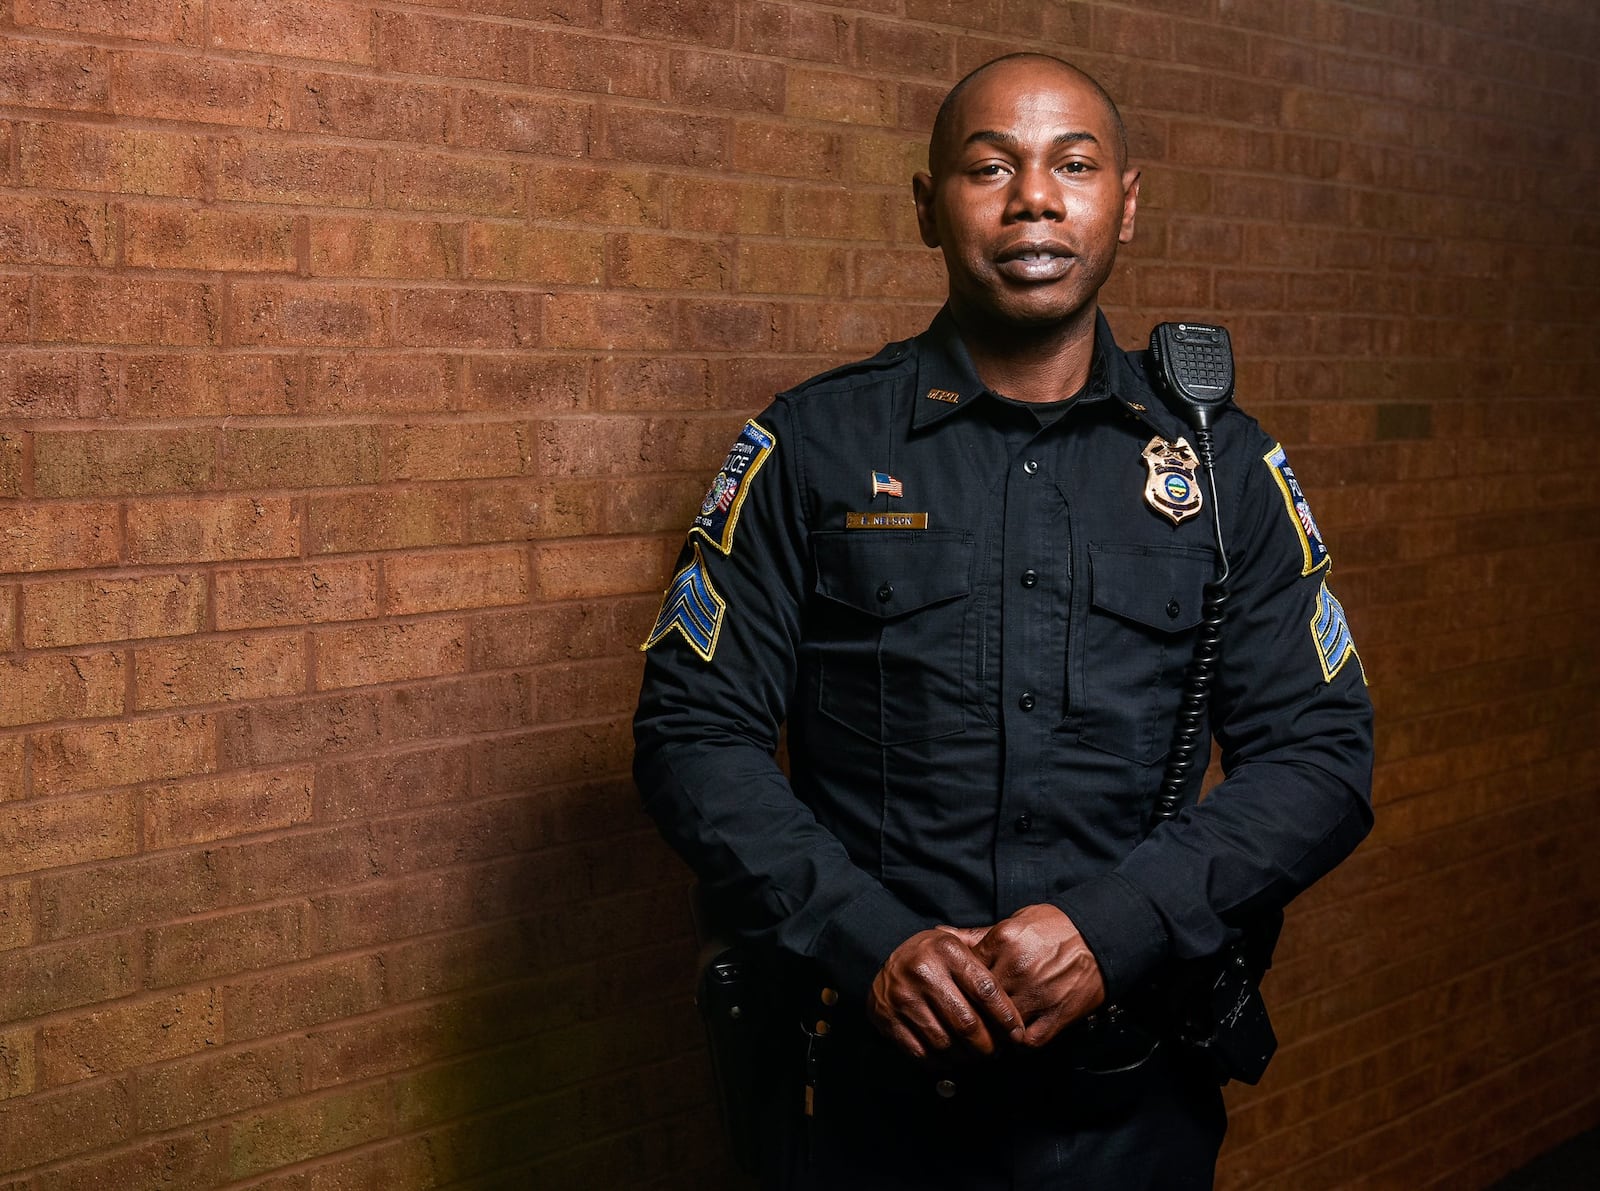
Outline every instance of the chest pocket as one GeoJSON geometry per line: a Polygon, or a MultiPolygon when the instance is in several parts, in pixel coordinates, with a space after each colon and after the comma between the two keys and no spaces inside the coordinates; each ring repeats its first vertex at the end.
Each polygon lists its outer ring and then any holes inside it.
{"type": "Polygon", "coordinates": [[[813,537],[817,573],[812,631],[806,635],[817,669],[818,711],[879,744],[909,743],[963,731],[971,650],[972,535],[953,531],[872,531],[821,532],[813,537]]]}
{"type": "Polygon", "coordinates": [[[1079,648],[1069,651],[1068,728],[1075,727],[1083,744],[1143,764],[1159,760],[1169,752],[1174,721],[1181,701],[1184,673],[1191,656],[1203,604],[1202,588],[1216,570],[1211,551],[1184,547],[1090,544],[1091,595],[1079,648]]]}

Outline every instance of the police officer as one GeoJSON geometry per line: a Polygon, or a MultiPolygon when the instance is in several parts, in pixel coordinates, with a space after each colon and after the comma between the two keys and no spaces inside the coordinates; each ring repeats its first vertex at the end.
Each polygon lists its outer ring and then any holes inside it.
{"type": "Polygon", "coordinates": [[[1168,1005],[1154,994],[1175,966],[1214,956],[1342,859],[1370,828],[1371,720],[1365,682],[1342,609],[1328,587],[1329,555],[1282,448],[1234,406],[1216,419],[1216,490],[1198,476],[1186,426],[1154,390],[1148,356],[1119,349],[1096,302],[1120,246],[1133,238],[1140,187],[1114,103],[1090,77],[1053,57],[1016,54],[981,67],[949,93],[913,189],[922,239],[946,260],[949,300],[925,333],[785,393],[743,428],[700,506],[648,641],[634,771],[647,809],[695,870],[721,927],[772,958],[783,977],[782,1050],[770,1068],[766,1185],[823,1188],[1208,1187],[1225,1125],[1216,1078],[1148,1011],[1127,1064],[1086,1062],[1109,1005],[1168,1005]],[[1194,772],[1174,820],[1151,822],[1209,581],[1219,572],[1218,530],[1230,563],[1230,595],[1208,720],[1227,777],[1202,802],[1194,772]],[[773,759],[787,723],[789,774],[773,759]],[[1125,1067],[1101,1084],[1084,1070],[1125,1067]]]}

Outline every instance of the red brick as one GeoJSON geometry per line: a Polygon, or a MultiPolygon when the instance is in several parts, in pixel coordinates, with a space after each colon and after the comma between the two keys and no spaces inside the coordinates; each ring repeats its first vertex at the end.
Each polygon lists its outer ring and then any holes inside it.
{"type": "Polygon", "coordinates": [[[26,787],[25,761],[27,740],[23,735],[0,735],[0,802],[23,798],[27,792],[26,787]]]}
{"type": "Polygon", "coordinates": [[[378,572],[376,562],[324,560],[318,563],[219,572],[216,576],[216,621],[218,630],[316,623],[369,618],[377,615],[378,572]]]}
{"type": "Polygon", "coordinates": [[[300,550],[299,516],[295,503],[286,497],[211,497],[194,499],[131,502],[127,508],[128,562],[150,564],[286,557],[297,556],[300,550]]]}
{"type": "Polygon", "coordinates": [[[190,1134],[168,1136],[40,1172],[30,1185],[31,1191],[70,1191],[74,1188],[93,1187],[151,1187],[163,1184],[191,1187],[220,1186],[223,1155],[222,1131],[201,1130],[190,1134]]]}
{"type": "Polygon", "coordinates": [[[567,782],[592,781],[601,775],[625,773],[631,753],[631,735],[622,722],[598,726],[566,726],[484,741],[475,746],[475,770],[483,792],[492,793],[534,789],[567,782]]]}
{"type": "Polygon", "coordinates": [[[30,309],[33,287],[28,277],[19,275],[0,276],[0,342],[21,343],[30,339],[30,309]]]}
{"type": "Polygon", "coordinates": [[[58,794],[210,772],[215,768],[216,754],[211,717],[191,714],[40,732],[34,736],[33,778],[35,795],[58,794]]]}
{"type": "Polygon", "coordinates": [[[463,540],[463,513],[461,495],[452,489],[412,487],[314,497],[310,503],[309,551],[317,554],[400,549],[422,546],[457,544],[463,540]]]}
{"type": "Polygon", "coordinates": [[[113,110],[118,116],[262,128],[282,125],[286,105],[279,82],[271,70],[263,66],[204,57],[126,51],[112,56],[113,110]]]}
{"type": "Polygon", "coordinates": [[[207,283],[104,276],[65,277],[49,275],[38,278],[37,340],[44,342],[124,343],[195,346],[215,343],[220,319],[220,293],[216,287],[207,283]]]}
{"type": "Polygon", "coordinates": [[[542,423],[539,431],[542,454],[548,472],[560,476],[620,476],[685,468],[714,470],[725,456],[727,443],[735,435],[743,419],[724,418],[716,421],[610,415],[604,418],[582,417],[552,418],[542,423]]]}
{"type": "Polygon", "coordinates": [[[209,484],[214,464],[214,440],[209,432],[193,430],[161,431],[87,431],[39,432],[34,435],[36,495],[48,497],[122,493],[133,494],[189,490],[209,484]]]}
{"type": "Polygon", "coordinates": [[[749,111],[776,113],[784,109],[786,68],[778,64],[760,59],[691,51],[677,51],[672,54],[669,77],[673,99],[690,106],[709,108],[720,111],[749,111]]]}
{"type": "Polygon", "coordinates": [[[123,415],[129,417],[163,418],[229,414],[281,414],[301,411],[305,405],[302,362],[296,357],[283,354],[239,352],[207,356],[152,354],[123,356],[123,415]]]}
{"type": "Polygon", "coordinates": [[[739,30],[739,48],[769,57],[805,59],[830,63],[843,63],[849,59],[851,38],[851,20],[842,13],[819,11],[788,4],[755,3],[747,9],[739,30]]]}
{"type": "Polygon", "coordinates": [[[736,23],[734,9],[724,5],[708,5],[692,0],[615,0],[611,18],[620,30],[643,37],[669,39],[699,45],[731,47],[736,23]]]}
{"type": "Polygon", "coordinates": [[[600,407],[612,410],[638,410],[661,409],[688,410],[711,407],[714,403],[709,371],[705,360],[670,357],[620,357],[601,360],[597,381],[600,407]]]}
{"type": "Polygon", "coordinates": [[[465,666],[465,625],[455,620],[431,620],[408,623],[390,623],[323,630],[313,633],[317,690],[368,685],[461,672],[465,666]]]}
{"type": "MultiPolygon", "coordinates": [[[[542,156],[583,157],[588,151],[594,112],[588,104],[493,92],[469,91],[461,97],[461,116],[455,141],[466,147],[511,152],[535,153],[542,156]]],[[[439,194],[449,197],[448,168],[439,180],[439,194]]],[[[488,209],[481,204],[471,209],[485,213],[488,209]]]]}
{"type": "Polygon", "coordinates": [[[614,107],[606,108],[599,155],[631,161],[720,169],[727,161],[730,129],[728,120],[706,116],[686,116],[679,112],[614,107]]]}
{"type": "Polygon", "coordinates": [[[307,906],[293,903],[223,914],[151,929],[146,936],[145,980],[148,987],[159,988],[198,982],[281,965],[306,956],[307,906]]]}
{"type": "MultiPolygon", "coordinates": [[[[132,1136],[133,1128],[133,1108],[128,1086],[122,1081],[110,1080],[79,1088],[43,1094],[0,1107],[0,1170],[18,1171],[91,1150],[109,1147],[132,1136]]],[[[12,1182],[7,1191],[35,1191],[35,1187],[12,1182]]]]}
{"type": "Polygon", "coordinates": [[[469,496],[467,519],[467,540],[475,543],[518,542],[533,538],[574,535],[595,532],[601,525],[603,514],[602,494],[587,482],[524,481],[475,486],[469,496]]]}
{"type": "Polygon", "coordinates": [[[378,151],[304,142],[287,142],[231,137],[221,141],[216,186],[217,198],[250,202],[366,208],[373,205],[379,191],[380,157],[378,151]]]}
{"type": "Polygon", "coordinates": [[[228,430],[224,432],[218,483],[231,487],[306,487],[370,483],[378,478],[380,455],[378,427],[360,424],[323,425],[317,426],[228,430]]]}
{"type": "Polygon", "coordinates": [[[535,169],[530,178],[530,213],[534,219],[581,223],[587,225],[661,226],[665,221],[662,178],[657,172],[608,167],[572,166],[554,166],[535,169]]]}
{"type": "Polygon", "coordinates": [[[126,681],[120,652],[105,652],[89,654],[52,654],[24,656],[17,659],[0,659],[0,727],[70,719],[92,719],[122,714],[126,681]]]}
{"type": "Polygon", "coordinates": [[[536,285],[593,285],[600,281],[604,272],[604,237],[597,233],[550,229],[531,229],[521,225],[474,223],[468,227],[468,264],[465,275],[475,279],[521,282],[536,285]]]}
{"type": "Polygon", "coordinates": [[[521,352],[511,355],[468,356],[463,408],[477,410],[512,410],[542,412],[579,409],[588,406],[589,377],[586,361],[568,356],[533,356],[521,352]]]}
{"type": "MultiPolygon", "coordinates": [[[[448,138],[450,95],[444,87],[429,87],[410,80],[400,83],[356,75],[319,73],[293,75],[288,86],[289,125],[298,131],[366,139],[399,141],[414,144],[442,144],[448,138]]],[[[317,12],[325,11],[326,5],[317,4],[317,12]]]]}
{"type": "Polygon", "coordinates": [[[101,1010],[64,1022],[42,1026],[39,1044],[40,1072],[46,1084],[68,1083],[200,1051],[220,1041],[221,1027],[213,991],[203,989],[142,1000],[101,1010]]]}
{"type": "Polygon", "coordinates": [[[385,162],[385,204],[394,209],[509,216],[523,213],[526,182],[520,165],[496,159],[418,152],[392,154],[385,162]]]}
{"type": "Polygon", "coordinates": [[[418,219],[375,220],[369,217],[313,218],[310,224],[310,272],[316,276],[361,277],[443,278],[461,275],[461,233],[458,225],[418,219]]]}
{"type": "Polygon", "coordinates": [[[734,167],[742,172],[813,180],[840,176],[840,142],[831,134],[796,128],[781,124],[740,121],[733,128],[731,160],[734,167]]]}
{"type": "Polygon", "coordinates": [[[537,676],[538,718],[545,723],[573,720],[624,717],[630,714],[638,703],[641,663],[633,658],[608,659],[578,664],[567,663],[541,670],[537,676]]]}
{"type": "MultiPolygon", "coordinates": [[[[27,873],[131,854],[139,848],[133,797],[128,793],[13,803],[0,823],[0,876],[27,873]]],[[[73,730],[39,736],[40,746],[50,749],[76,731],[76,740],[60,747],[64,753],[95,731],[117,732],[114,727],[101,730],[73,730]]],[[[65,792],[70,786],[52,781],[52,770],[46,769],[38,783],[43,792],[65,792]]],[[[36,770],[54,760],[54,756],[36,765],[36,770]]],[[[88,756],[91,750],[81,749],[78,755],[88,756]]]]}
{"type": "Polygon", "coordinates": [[[529,29],[526,38],[531,56],[530,82],[537,87],[570,92],[590,92],[639,98],[659,98],[662,93],[664,73],[659,55],[645,51],[635,42],[588,36],[568,29],[552,32],[529,29]]]}
{"type": "Polygon", "coordinates": [[[671,226],[676,229],[725,235],[730,233],[777,234],[783,231],[784,188],[776,184],[709,180],[701,177],[687,178],[674,176],[666,179],[671,226]]]}
{"type": "Polygon", "coordinates": [[[310,346],[376,346],[385,343],[389,299],[385,291],[365,287],[312,284],[243,283],[233,287],[227,336],[231,345],[310,346]]]}
{"type": "Polygon", "coordinates": [[[493,859],[528,850],[533,844],[530,801],[522,796],[502,799],[452,803],[401,816],[390,816],[373,825],[374,850],[379,868],[386,876],[493,859]]]}
{"type": "Polygon", "coordinates": [[[53,108],[104,111],[111,93],[109,55],[91,45],[73,45],[0,37],[0,103],[33,108],[53,108]]]}
{"type": "Polygon", "coordinates": [[[549,599],[577,599],[660,590],[663,586],[662,557],[659,542],[653,539],[591,539],[570,543],[547,543],[538,547],[536,557],[539,596],[549,599]]]}
{"type": "Polygon", "coordinates": [[[28,505],[0,505],[0,573],[58,570],[109,565],[118,559],[118,513],[115,504],[99,503],[43,503],[28,505]]]}
{"type": "MultiPolygon", "coordinates": [[[[392,739],[410,741],[431,738],[457,738],[470,733],[490,733],[528,727],[533,723],[532,680],[527,674],[492,674],[440,679],[388,691],[383,716],[384,733],[392,739]]],[[[464,786],[454,792],[456,796],[465,795],[464,786]]]]}
{"type": "Polygon", "coordinates": [[[385,353],[381,355],[354,352],[336,356],[314,356],[307,361],[306,406],[322,413],[372,413],[421,412],[456,406],[458,365],[447,355],[385,353]]]}
{"type": "Polygon", "coordinates": [[[722,244],[716,241],[647,234],[616,233],[607,237],[608,279],[612,286],[626,289],[721,290],[728,287],[728,264],[722,244]]]}
{"type": "Polygon", "coordinates": [[[595,295],[571,294],[547,305],[545,331],[549,347],[614,349],[625,348],[645,350],[669,348],[674,344],[672,307],[668,301],[622,295],[601,294],[595,295]]]}
{"type": "Polygon", "coordinates": [[[203,18],[203,0],[125,0],[112,11],[100,0],[13,0],[15,19],[19,25],[112,35],[116,37],[194,45],[200,41],[203,18]]]}
{"type": "Polygon", "coordinates": [[[606,493],[605,525],[614,534],[671,533],[683,531],[697,511],[706,487],[703,477],[664,479],[657,477],[636,481],[625,480],[610,486],[606,493]]]}
{"type": "Polygon", "coordinates": [[[0,1020],[15,1021],[38,1018],[69,1009],[128,996],[138,989],[138,956],[135,936],[125,935],[83,940],[64,945],[34,947],[0,955],[0,1020]]]}
{"type": "Polygon", "coordinates": [[[848,293],[849,261],[846,252],[840,249],[779,243],[751,243],[747,241],[740,245],[738,263],[738,289],[744,293],[811,294],[843,297],[848,293]]]}
{"type": "Polygon", "coordinates": [[[834,188],[795,187],[787,192],[787,231],[793,235],[811,238],[864,240],[879,242],[887,239],[921,243],[915,225],[914,210],[908,190],[891,194],[843,186],[834,188]]]}
{"type": "Polygon", "coordinates": [[[896,122],[898,108],[896,87],[877,79],[832,72],[793,70],[789,75],[784,111],[792,117],[833,122],[892,125],[896,122]]]}
{"type": "Polygon", "coordinates": [[[307,757],[373,747],[381,740],[379,697],[373,692],[342,692],[335,695],[243,707],[221,715],[221,756],[225,765],[251,766],[300,760],[307,757]]]}
{"type": "Polygon", "coordinates": [[[329,4],[321,0],[212,0],[210,14],[210,45],[278,56],[315,58],[363,64],[373,63],[372,16],[366,5],[329,4]]]}
{"type": "Polygon", "coordinates": [[[364,819],[393,812],[398,809],[461,799],[469,793],[470,779],[467,750],[463,747],[443,748],[435,746],[419,750],[326,763],[317,767],[316,804],[320,821],[364,819]]]}
{"type": "Polygon", "coordinates": [[[287,272],[296,269],[293,222],[289,217],[194,209],[131,207],[124,214],[124,253],[127,265],[138,268],[287,272]]]}
{"type": "Polygon", "coordinates": [[[753,301],[723,301],[708,300],[685,300],[679,305],[678,345],[697,349],[749,352],[776,351],[785,347],[786,309],[781,304],[753,301]]]}
{"type": "Polygon", "coordinates": [[[199,573],[145,575],[129,578],[73,579],[26,584],[22,591],[22,638],[29,648],[45,648],[93,642],[183,635],[200,631],[203,626],[206,602],[206,583],[199,573]]]}
{"type": "MultiPolygon", "coordinates": [[[[858,131],[843,138],[843,168],[831,174],[817,174],[816,178],[837,177],[847,179],[852,183],[888,186],[904,196],[912,175],[926,168],[927,146],[925,134],[898,134],[858,131]]],[[[903,200],[909,207],[909,195],[903,200]]]]}
{"type": "Polygon", "coordinates": [[[385,434],[385,477],[391,480],[440,480],[525,475],[535,468],[533,424],[523,421],[501,422],[444,423],[395,427],[385,434]]]}
{"type": "Polygon", "coordinates": [[[887,342],[918,333],[925,328],[936,308],[929,305],[918,307],[875,304],[854,301],[846,303],[826,303],[807,308],[804,319],[797,319],[794,326],[794,349],[809,353],[851,353],[857,356],[877,351],[887,342]]]}
{"type": "Polygon", "coordinates": [[[24,488],[24,474],[28,469],[24,454],[25,440],[23,434],[0,432],[0,496],[15,497],[22,495],[24,488]]]}
{"type": "MultiPolygon", "coordinates": [[[[301,1091],[300,1066],[295,1040],[283,1040],[246,1047],[198,1054],[136,1072],[138,1122],[141,1131],[164,1131],[294,1097],[301,1091]]],[[[219,1171],[213,1183],[203,1184],[221,1186],[225,1180],[219,1171]]]]}
{"type": "Polygon", "coordinates": [[[308,765],[275,772],[227,775],[167,783],[141,790],[143,840],[146,849],[152,851],[258,833],[310,822],[313,808],[313,770],[308,765]]]}
{"type": "Polygon", "coordinates": [[[180,644],[145,647],[135,651],[135,706],[141,709],[179,707],[293,694],[305,690],[306,678],[302,646],[299,635],[274,635],[184,642],[180,644]]]}
{"type": "MultiPolygon", "coordinates": [[[[0,953],[25,946],[35,941],[35,929],[30,882],[23,880],[0,881],[0,953]]],[[[96,956],[88,961],[100,970],[100,957],[96,956]]],[[[16,988],[16,981],[8,979],[2,987],[16,988]]],[[[37,962],[39,953],[36,949],[30,957],[37,962]]],[[[51,985],[59,987],[52,971],[51,985]]],[[[14,1014],[8,1013],[6,1017],[10,1020],[14,1014]]],[[[6,964],[6,959],[0,959],[0,964],[6,964]]]]}
{"type": "Polygon", "coordinates": [[[490,79],[502,82],[523,83],[528,82],[529,52],[520,30],[513,26],[494,22],[435,17],[411,13],[380,12],[377,19],[377,34],[382,63],[387,70],[410,74],[429,74],[460,78],[490,79]]]}
{"type": "Polygon", "coordinates": [[[275,1106],[229,1123],[228,1178],[240,1180],[317,1156],[336,1153],[385,1136],[387,1129],[387,1093],[383,1085],[369,1085],[353,1089],[336,1090],[315,1098],[286,1099],[275,1106]]]}
{"type": "Polygon", "coordinates": [[[109,266],[114,263],[115,228],[111,208],[108,204],[61,199],[8,198],[5,209],[0,211],[0,264],[43,265],[109,266]]]}
{"type": "Polygon", "coordinates": [[[856,30],[858,55],[862,65],[875,70],[917,75],[949,76],[954,66],[953,39],[949,34],[902,23],[867,19],[858,22],[856,30]]]}
{"type": "Polygon", "coordinates": [[[120,130],[98,125],[28,123],[20,125],[19,154],[22,182],[31,187],[200,198],[204,191],[208,172],[205,138],[140,130],[120,130]]]}
{"type": "Polygon", "coordinates": [[[541,297],[523,291],[445,288],[402,290],[396,297],[395,334],[397,342],[406,346],[489,348],[528,347],[537,341],[541,297]]]}
{"type": "Polygon", "coordinates": [[[528,552],[519,548],[443,552],[386,558],[383,565],[386,586],[385,613],[397,615],[522,603],[528,598],[530,583],[528,552]]]}
{"type": "Polygon", "coordinates": [[[0,1101],[32,1093],[36,1090],[35,1072],[37,1063],[34,1031],[30,1025],[18,1028],[0,1029],[0,1101]]]}
{"type": "Polygon", "coordinates": [[[222,896],[212,854],[198,850],[186,853],[169,853],[158,857],[119,859],[108,865],[38,876],[39,938],[55,940],[162,921],[215,908],[222,896]]]}
{"type": "Polygon", "coordinates": [[[942,299],[947,290],[947,280],[942,255],[928,250],[882,250],[862,249],[855,252],[855,294],[865,298],[942,299]]]}
{"type": "MultiPolygon", "coordinates": [[[[376,1010],[384,1004],[385,968],[378,956],[360,955],[331,959],[259,976],[230,980],[222,986],[224,1020],[229,1043],[299,1031],[326,1021],[358,1016],[376,1010]]],[[[161,1112],[159,1105],[170,1102],[168,1097],[155,1097],[149,1102],[152,1112],[161,1112]]],[[[244,1056],[260,1052],[259,1046],[236,1052],[244,1056]]]]}

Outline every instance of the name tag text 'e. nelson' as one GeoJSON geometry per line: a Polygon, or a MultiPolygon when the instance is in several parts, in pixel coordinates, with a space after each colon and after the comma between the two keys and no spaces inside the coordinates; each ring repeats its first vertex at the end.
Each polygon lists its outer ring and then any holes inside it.
{"type": "Polygon", "coordinates": [[[928,514],[924,512],[846,512],[845,529],[925,530],[928,528],[928,514]]]}

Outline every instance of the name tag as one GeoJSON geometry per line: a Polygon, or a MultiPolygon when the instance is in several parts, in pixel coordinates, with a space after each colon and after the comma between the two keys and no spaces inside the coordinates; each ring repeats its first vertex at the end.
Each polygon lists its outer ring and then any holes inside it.
{"type": "Polygon", "coordinates": [[[928,514],[924,512],[847,512],[845,526],[848,529],[927,530],[928,526],[928,514]]]}

